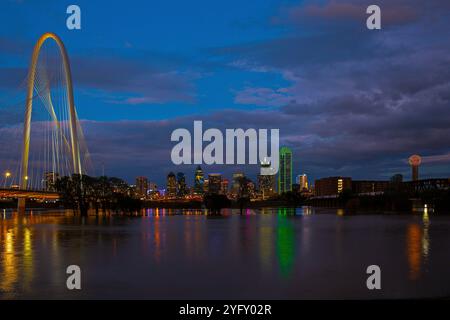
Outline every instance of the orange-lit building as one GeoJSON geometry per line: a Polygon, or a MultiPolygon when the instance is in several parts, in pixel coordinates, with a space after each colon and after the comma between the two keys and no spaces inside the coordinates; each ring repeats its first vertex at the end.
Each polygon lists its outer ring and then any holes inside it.
{"type": "Polygon", "coordinates": [[[315,180],[315,196],[337,196],[345,190],[352,190],[352,179],[349,177],[329,177],[315,180]]]}

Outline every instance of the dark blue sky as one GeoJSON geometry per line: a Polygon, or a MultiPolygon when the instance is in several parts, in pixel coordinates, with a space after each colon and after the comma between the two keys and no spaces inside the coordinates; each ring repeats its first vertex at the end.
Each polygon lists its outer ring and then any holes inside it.
{"type": "MultiPolygon", "coordinates": [[[[170,132],[179,127],[192,128],[193,120],[203,120],[206,127],[231,128],[280,128],[281,143],[294,149],[294,174],[307,173],[311,179],[332,175],[348,175],[357,178],[385,179],[395,173],[409,174],[406,158],[415,152],[424,156],[423,177],[450,176],[450,5],[448,1],[391,0],[377,2],[382,9],[382,31],[367,31],[365,8],[373,2],[364,0],[322,1],[48,1],[6,1],[0,3],[0,107],[4,114],[0,125],[8,126],[18,121],[7,101],[25,77],[33,45],[43,32],[56,32],[65,42],[71,61],[74,76],[76,105],[97,172],[104,162],[106,174],[121,176],[132,182],[136,175],[144,175],[162,185],[168,171],[183,171],[192,179],[193,166],[176,167],[170,163],[170,132]],[[82,31],[68,31],[65,24],[67,5],[78,4],[82,11],[82,31]]],[[[205,167],[206,172],[220,171],[229,176],[234,170],[245,169],[254,179],[257,167],[205,167]]]]}

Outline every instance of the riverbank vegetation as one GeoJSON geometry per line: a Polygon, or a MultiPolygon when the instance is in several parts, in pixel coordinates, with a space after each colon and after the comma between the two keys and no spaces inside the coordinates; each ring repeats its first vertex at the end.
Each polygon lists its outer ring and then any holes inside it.
{"type": "Polygon", "coordinates": [[[82,215],[86,215],[89,208],[93,209],[98,214],[99,210],[120,212],[134,212],[141,209],[143,202],[134,198],[134,189],[129,186],[124,180],[118,178],[102,176],[100,177],[92,177],[85,175],[79,175],[75,174],[70,177],[66,176],[58,179],[55,184],[56,191],[61,194],[61,201],[65,208],[70,209],[79,210],[82,215]]]}

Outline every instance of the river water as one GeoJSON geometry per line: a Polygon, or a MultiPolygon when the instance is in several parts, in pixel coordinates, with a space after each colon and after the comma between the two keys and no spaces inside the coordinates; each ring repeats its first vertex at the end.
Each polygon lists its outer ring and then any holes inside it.
{"type": "Polygon", "coordinates": [[[276,209],[246,210],[240,216],[239,211],[224,210],[221,216],[208,216],[201,210],[148,209],[135,216],[92,216],[82,219],[69,212],[32,212],[23,216],[3,211],[0,220],[0,299],[104,299],[113,298],[136,299],[319,299],[450,298],[450,216],[440,216],[436,213],[393,215],[370,214],[362,215],[348,215],[339,209],[318,209],[306,207],[294,209],[276,209]],[[68,290],[66,284],[68,265],[78,265],[81,270],[81,290],[68,290]],[[369,290],[365,284],[369,275],[365,271],[369,265],[378,265],[381,270],[381,290],[369,290]]]}

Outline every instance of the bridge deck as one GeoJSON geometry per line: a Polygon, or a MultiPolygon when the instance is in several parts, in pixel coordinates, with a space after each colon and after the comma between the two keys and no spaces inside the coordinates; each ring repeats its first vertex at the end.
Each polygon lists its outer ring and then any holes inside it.
{"type": "Polygon", "coordinates": [[[0,198],[8,198],[12,199],[19,198],[33,199],[48,200],[59,200],[61,196],[59,193],[54,192],[50,192],[38,190],[30,190],[12,189],[0,188],[0,198]]]}

